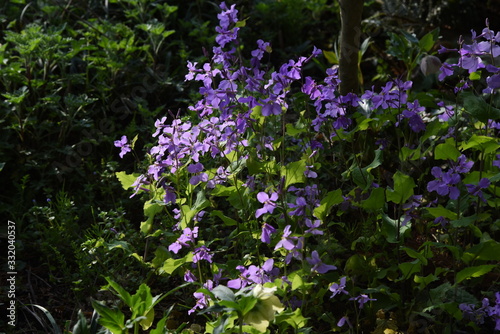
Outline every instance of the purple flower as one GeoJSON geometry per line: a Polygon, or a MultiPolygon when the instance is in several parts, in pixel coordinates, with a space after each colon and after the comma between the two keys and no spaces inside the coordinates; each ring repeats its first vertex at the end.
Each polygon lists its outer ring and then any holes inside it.
{"type": "Polygon", "coordinates": [[[184,281],[187,282],[195,282],[197,280],[193,273],[189,270],[186,270],[185,274],[184,275],[184,281]]]}
{"type": "Polygon", "coordinates": [[[311,258],[307,257],[306,258],[306,259],[311,266],[312,266],[311,271],[315,271],[321,274],[323,274],[331,270],[336,270],[337,268],[336,266],[332,265],[327,265],[322,262],[317,251],[315,249],[311,254],[311,258]]]}
{"type": "MultiPolygon", "coordinates": [[[[194,296],[197,300],[196,304],[193,308],[188,311],[188,315],[194,313],[196,309],[203,309],[209,306],[209,297],[204,293],[200,292],[196,292],[192,294],[194,295],[194,296]]],[[[214,286],[214,282],[212,280],[208,280],[207,282],[203,284],[203,287],[209,290],[209,291],[213,290],[214,286]]]]}
{"type": "Polygon", "coordinates": [[[228,281],[227,286],[234,289],[239,289],[243,288],[248,285],[253,284],[263,284],[267,282],[271,282],[273,277],[277,277],[279,274],[279,269],[274,267],[274,259],[267,259],[261,267],[251,265],[247,268],[241,266],[235,267],[241,272],[239,278],[228,281]]]}
{"type": "Polygon", "coordinates": [[[454,107],[450,105],[444,105],[446,104],[442,101],[440,101],[436,104],[443,109],[444,109],[444,112],[438,116],[439,120],[445,122],[449,120],[453,115],[454,117],[454,107]]]}
{"type": "Polygon", "coordinates": [[[122,136],[120,140],[114,141],[114,146],[120,148],[121,148],[121,152],[119,154],[120,158],[124,158],[123,157],[126,153],[131,152],[131,148],[129,144],[128,145],[128,140],[126,136],[124,136],[126,135],[122,136]]]}
{"type": "Polygon", "coordinates": [[[353,328],[352,324],[350,322],[348,317],[346,316],[344,316],[338,321],[337,326],[339,327],[343,327],[346,323],[351,328],[353,328]]]}
{"type": "Polygon", "coordinates": [[[270,244],[271,233],[272,234],[276,232],[276,229],[272,226],[266,223],[264,223],[262,227],[261,241],[265,243],[270,244]]]}
{"type": "Polygon", "coordinates": [[[458,157],[457,162],[453,164],[452,169],[457,173],[462,173],[460,174],[468,173],[471,169],[475,163],[471,160],[467,160],[466,156],[462,154],[462,155],[458,157]]]}
{"type": "Polygon", "coordinates": [[[192,229],[188,228],[188,227],[183,230],[183,234],[173,243],[170,245],[168,249],[176,254],[178,253],[178,251],[184,247],[188,247],[190,243],[194,244],[195,240],[198,236],[198,226],[197,226],[192,229]]]}
{"type": "Polygon", "coordinates": [[[194,250],[193,257],[193,263],[196,263],[202,260],[205,260],[209,262],[210,263],[212,263],[212,259],[213,255],[210,253],[210,249],[203,245],[194,250]]]}
{"type": "Polygon", "coordinates": [[[445,62],[442,65],[440,70],[441,72],[438,76],[438,80],[441,81],[442,81],[448,76],[452,75],[454,70],[452,69],[457,65],[455,64],[449,64],[445,62]]]}
{"type": "Polygon", "coordinates": [[[469,184],[465,185],[468,191],[472,196],[476,196],[480,198],[483,202],[486,202],[486,198],[485,200],[482,190],[488,188],[490,184],[490,180],[487,178],[482,178],[477,185],[469,184]]]}
{"type": "Polygon", "coordinates": [[[345,290],[346,286],[346,276],[345,276],[341,278],[339,283],[333,283],[329,288],[329,290],[333,293],[331,297],[329,298],[332,298],[339,294],[344,294],[348,295],[349,293],[345,290]]]}
{"type": "Polygon", "coordinates": [[[455,173],[450,172],[444,173],[440,167],[435,166],[431,169],[431,173],[437,180],[430,181],[427,186],[427,190],[430,192],[436,191],[439,195],[444,196],[449,195],[450,198],[455,200],[459,197],[460,193],[459,189],[455,185],[459,183],[461,179],[459,175],[455,173]]]}
{"type": "Polygon", "coordinates": [[[266,213],[272,213],[276,207],[276,203],[275,203],[278,198],[278,194],[275,192],[272,193],[270,197],[266,192],[260,192],[257,194],[257,198],[259,202],[264,204],[263,208],[256,210],[256,215],[255,213],[256,218],[257,218],[266,213]]]}
{"type": "Polygon", "coordinates": [[[305,224],[309,229],[308,228],[305,232],[306,234],[309,233],[313,235],[323,235],[324,233],[323,231],[318,229],[318,228],[321,224],[321,221],[319,220],[314,220],[314,222],[310,219],[306,218],[305,220],[305,224]]]}
{"type": "Polygon", "coordinates": [[[363,309],[365,303],[366,303],[369,301],[375,301],[378,299],[369,298],[368,295],[364,294],[362,294],[356,297],[353,297],[348,300],[351,300],[358,301],[359,307],[361,309],[363,309]]]}
{"type": "Polygon", "coordinates": [[[304,216],[306,212],[307,204],[306,199],[303,197],[297,197],[296,200],[296,204],[291,203],[287,203],[290,208],[295,208],[295,210],[289,212],[289,215],[292,216],[304,216]]]}
{"type": "Polygon", "coordinates": [[[496,155],[496,160],[493,161],[492,165],[497,167],[500,168],[500,154],[496,155]]]}
{"type": "Polygon", "coordinates": [[[284,228],[281,240],[276,244],[275,249],[276,250],[282,248],[284,248],[288,250],[292,250],[296,247],[294,241],[298,238],[294,237],[290,237],[291,233],[290,229],[291,227],[292,226],[288,225],[284,228]]]}

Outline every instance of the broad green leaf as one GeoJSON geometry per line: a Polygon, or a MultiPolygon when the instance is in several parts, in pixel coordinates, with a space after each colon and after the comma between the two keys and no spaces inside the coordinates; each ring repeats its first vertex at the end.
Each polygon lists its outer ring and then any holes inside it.
{"type": "Polygon", "coordinates": [[[164,334],[165,332],[166,320],[167,322],[168,316],[166,316],[157,322],[156,328],[150,331],[149,334],[164,334]]]}
{"type": "Polygon", "coordinates": [[[468,267],[466,268],[457,273],[456,278],[455,284],[458,284],[464,280],[479,277],[485,274],[498,267],[497,265],[480,265],[482,266],[468,267]]]}
{"type": "Polygon", "coordinates": [[[401,250],[403,250],[411,257],[419,260],[423,265],[427,265],[428,263],[428,261],[426,257],[422,254],[413,249],[406,247],[401,247],[401,250]]]}
{"type": "Polygon", "coordinates": [[[161,271],[167,273],[167,274],[171,274],[178,268],[183,265],[183,264],[192,262],[193,257],[193,253],[191,251],[190,253],[184,257],[179,259],[175,259],[171,258],[166,260],[163,265],[161,269],[161,271]]]}
{"type": "Polygon", "coordinates": [[[469,74],[469,79],[473,81],[476,80],[480,80],[481,78],[481,72],[477,71],[475,72],[473,72],[469,74]]]}
{"type": "Polygon", "coordinates": [[[411,160],[417,160],[421,158],[421,151],[420,147],[414,148],[416,149],[411,149],[407,147],[402,147],[400,153],[400,158],[402,161],[411,160]]]}
{"type": "Polygon", "coordinates": [[[470,248],[463,254],[462,259],[466,264],[470,263],[477,260],[488,261],[500,261],[500,243],[496,241],[492,240],[488,240],[480,243],[470,248]]]}
{"type": "Polygon", "coordinates": [[[304,173],[306,170],[306,160],[300,160],[288,164],[281,169],[281,175],[285,177],[285,184],[284,188],[287,189],[291,184],[301,183],[305,182],[306,178],[304,173]]]}
{"type": "Polygon", "coordinates": [[[476,95],[472,92],[462,92],[461,97],[463,98],[464,108],[467,113],[476,118],[481,122],[486,123],[490,120],[496,120],[500,119],[500,109],[494,107],[489,104],[481,97],[476,95]]]}
{"type": "Polygon", "coordinates": [[[435,43],[433,32],[429,32],[421,38],[419,42],[419,46],[422,51],[427,52],[431,50],[435,43]]]}
{"type": "Polygon", "coordinates": [[[376,211],[383,208],[385,204],[384,188],[374,188],[371,192],[370,197],[365,200],[361,201],[360,205],[363,209],[376,211]]]}
{"type": "Polygon", "coordinates": [[[335,52],[331,51],[327,51],[323,50],[323,54],[325,58],[326,58],[329,63],[334,65],[339,63],[338,57],[337,56],[335,52]]]}
{"type": "Polygon", "coordinates": [[[441,206],[434,208],[426,208],[426,209],[434,218],[443,217],[444,217],[450,220],[454,220],[457,218],[457,214],[441,206]]]}
{"type": "Polygon", "coordinates": [[[337,189],[337,190],[329,192],[321,201],[319,206],[315,208],[313,212],[315,217],[323,221],[325,221],[325,220],[333,206],[342,203],[344,200],[342,195],[342,191],[341,189],[337,189]]]}
{"type": "Polygon", "coordinates": [[[108,282],[108,286],[104,287],[108,290],[112,292],[120,298],[127,306],[132,307],[132,298],[130,294],[117,283],[109,277],[105,277],[106,281],[108,282]],[[113,287],[114,291],[111,289],[110,290],[109,287],[113,287]]]}
{"type": "Polygon", "coordinates": [[[412,177],[402,173],[398,170],[393,176],[394,184],[394,189],[387,188],[386,193],[386,197],[388,201],[391,201],[397,204],[402,204],[411,197],[414,193],[413,188],[415,187],[415,183],[412,177]]]}
{"type": "MultiPolygon", "coordinates": [[[[386,239],[389,243],[398,243],[400,239],[398,236],[398,221],[391,218],[387,215],[383,213],[381,224],[381,233],[386,239]]],[[[399,226],[399,236],[401,237],[405,232],[407,230],[411,228],[411,224],[407,224],[406,226],[399,226]]]]}
{"type": "Polygon", "coordinates": [[[233,291],[227,287],[223,285],[219,285],[213,289],[212,288],[212,292],[218,299],[228,301],[232,301],[234,302],[236,300],[235,295],[233,291]]]}
{"type": "Polygon", "coordinates": [[[461,152],[456,148],[454,144],[454,140],[452,138],[448,138],[445,143],[440,144],[435,147],[434,154],[435,159],[456,161],[457,159],[461,154],[461,152]]]}
{"type": "Polygon", "coordinates": [[[238,222],[235,220],[224,215],[222,211],[218,210],[215,210],[211,212],[211,216],[215,216],[219,218],[224,222],[225,226],[234,226],[238,225],[238,222]]]}
{"type": "Polygon", "coordinates": [[[306,128],[296,128],[293,124],[289,123],[287,123],[286,126],[286,132],[288,136],[294,137],[301,133],[308,131],[306,128]]]}
{"type": "Polygon", "coordinates": [[[300,307],[299,309],[298,307],[295,311],[291,312],[290,311],[286,312],[282,312],[276,316],[276,323],[278,324],[284,322],[293,327],[291,328],[297,329],[305,327],[307,323],[307,318],[306,318],[302,315],[300,307]]]}
{"type": "Polygon", "coordinates": [[[416,260],[415,261],[409,262],[405,262],[398,265],[398,266],[402,273],[402,277],[401,280],[404,280],[409,278],[414,274],[420,272],[422,265],[421,261],[416,260]]]}
{"type": "Polygon", "coordinates": [[[497,151],[500,147],[497,139],[492,137],[484,136],[473,135],[467,142],[462,144],[461,147],[464,151],[471,148],[484,152],[486,154],[497,151]]]}
{"type": "Polygon", "coordinates": [[[150,231],[152,227],[155,215],[163,211],[163,206],[151,200],[149,200],[144,203],[144,214],[147,218],[147,220],[143,222],[141,222],[140,229],[142,233],[147,235],[150,231]]]}
{"type": "Polygon", "coordinates": [[[419,284],[419,289],[422,290],[426,287],[431,283],[439,279],[434,274],[430,274],[427,276],[423,276],[415,275],[414,278],[414,282],[419,284]]]}
{"type": "Polygon", "coordinates": [[[206,199],[204,191],[200,191],[197,193],[197,197],[195,202],[192,208],[191,208],[187,205],[182,205],[181,208],[182,215],[181,226],[182,229],[186,228],[191,221],[195,216],[197,214],[202,210],[210,205],[210,201],[206,199]]]}
{"type": "Polygon", "coordinates": [[[99,320],[99,324],[106,328],[114,334],[124,334],[126,329],[125,324],[125,317],[123,313],[119,310],[110,308],[98,301],[92,300],[91,302],[94,309],[98,312],[100,316],[99,320]]]}

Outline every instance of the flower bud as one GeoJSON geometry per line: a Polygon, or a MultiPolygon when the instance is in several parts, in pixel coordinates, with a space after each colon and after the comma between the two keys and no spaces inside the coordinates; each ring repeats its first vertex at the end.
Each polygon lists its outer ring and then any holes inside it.
{"type": "Polygon", "coordinates": [[[439,70],[442,64],[439,58],[435,56],[429,55],[424,57],[423,57],[420,64],[420,68],[423,74],[426,76],[430,74],[437,73],[439,70]]]}

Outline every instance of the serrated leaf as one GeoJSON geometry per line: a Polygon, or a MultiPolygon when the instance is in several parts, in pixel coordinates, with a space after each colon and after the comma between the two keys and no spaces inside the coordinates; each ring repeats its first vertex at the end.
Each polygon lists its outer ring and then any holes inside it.
{"type": "Polygon", "coordinates": [[[132,186],[140,175],[141,174],[136,173],[130,174],[126,174],[128,173],[121,171],[123,172],[116,172],[115,174],[124,189],[127,190],[127,189],[132,187],[132,186]]]}

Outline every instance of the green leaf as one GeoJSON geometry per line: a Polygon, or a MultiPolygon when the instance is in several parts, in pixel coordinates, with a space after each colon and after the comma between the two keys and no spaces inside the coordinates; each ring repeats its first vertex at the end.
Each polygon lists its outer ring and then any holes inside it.
{"type": "Polygon", "coordinates": [[[205,192],[204,191],[200,191],[197,193],[197,197],[195,202],[192,208],[186,205],[181,206],[182,218],[181,223],[181,227],[182,229],[186,228],[191,221],[195,216],[197,214],[202,210],[210,205],[210,201],[207,200],[205,196],[205,192]]]}
{"type": "Polygon", "coordinates": [[[314,209],[314,216],[323,221],[325,221],[325,220],[333,206],[342,203],[344,200],[342,194],[342,190],[340,189],[336,189],[338,190],[328,192],[326,196],[322,199],[319,206],[314,209]]]}
{"type": "Polygon", "coordinates": [[[455,284],[458,284],[464,280],[479,277],[489,272],[495,268],[497,268],[497,265],[480,265],[482,266],[469,267],[464,269],[457,273],[456,278],[455,284]]]}
{"type": "Polygon", "coordinates": [[[284,188],[286,189],[293,184],[306,182],[305,181],[306,178],[304,173],[306,170],[306,160],[300,160],[295,162],[290,163],[281,169],[281,175],[285,177],[285,184],[284,188]]]}
{"type": "Polygon", "coordinates": [[[360,205],[363,209],[375,211],[383,208],[385,204],[384,188],[374,188],[371,193],[369,197],[365,200],[361,201],[360,205]]]}
{"type": "Polygon", "coordinates": [[[450,160],[454,161],[458,160],[457,159],[461,154],[461,152],[455,147],[454,140],[453,138],[448,138],[445,143],[440,144],[435,147],[434,153],[435,159],[446,160],[450,159],[450,160]]]}
{"type": "Polygon", "coordinates": [[[127,189],[132,187],[133,183],[137,180],[137,178],[141,175],[137,173],[130,174],[126,174],[126,172],[122,172],[116,172],[115,174],[124,189],[127,190],[127,189]]]}
{"type": "Polygon", "coordinates": [[[92,305],[94,309],[98,312],[100,316],[99,321],[100,324],[109,330],[114,334],[124,334],[126,329],[125,324],[125,317],[123,313],[119,310],[110,308],[98,301],[92,300],[92,305]]]}
{"type": "Polygon", "coordinates": [[[488,261],[500,261],[500,243],[493,240],[488,240],[480,243],[470,248],[463,254],[462,259],[466,264],[470,263],[477,260],[488,261]]]}
{"type": "Polygon", "coordinates": [[[413,249],[406,247],[401,247],[401,250],[403,250],[411,257],[419,260],[423,265],[427,265],[428,263],[428,261],[426,257],[422,254],[413,249]]]}
{"type": "Polygon", "coordinates": [[[495,138],[484,136],[473,135],[467,142],[462,144],[461,147],[464,151],[471,148],[484,152],[486,154],[497,151],[500,146],[495,138]]]}
{"type": "Polygon", "coordinates": [[[398,266],[402,273],[402,277],[401,280],[407,279],[411,277],[414,274],[420,272],[422,265],[421,261],[416,260],[415,261],[409,262],[405,262],[398,265],[398,266]]]}
{"type": "Polygon", "coordinates": [[[164,334],[165,332],[166,326],[166,322],[168,318],[168,316],[166,316],[157,322],[156,328],[150,331],[149,334],[164,334]]]}
{"type": "Polygon", "coordinates": [[[429,32],[421,38],[419,42],[419,46],[422,51],[427,52],[431,50],[435,43],[435,40],[433,32],[429,32]]]}
{"type": "Polygon", "coordinates": [[[166,260],[163,265],[161,269],[161,271],[170,275],[171,274],[178,268],[184,264],[187,263],[192,262],[193,254],[191,251],[190,253],[184,257],[179,259],[175,259],[171,258],[166,260]]]}
{"type": "Polygon", "coordinates": [[[323,50],[323,54],[325,58],[326,58],[329,63],[335,65],[339,63],[338,57],[337,56],[335,52],[331,51],[327,51],[323,50]]]}
{"type": "Polygon", "coordinates": [[[309,131],[305,128],[296,128],[293,124],[289,123],[287,123],[286,126],[286,134],[292,137],[296,137],[298,134],[309,131]]]}
{"type": "Polygon", "coordinates": [[[500,109],[494,107],[489,104],[481,97],[476,95],[472,92],[462,92],[461,96],[463,100],[464,107],[466,112],[480,121],[486,124],[490,120],[496,120],[500,119],[500,109]]]}
{"type": "Polygon", "coordinates": [[[398,170],[393,176],[394,184],[394,189],[387,188],[386,193],[386,197],[388,201],[391,201],[397,204],[402,204],[411,197],[414,193],[413,188],[415,187],[415,183],[412,177],[402,173],[398,170]]]}
{"type": "Polygon", "coordinates": [[[441,206],[440,206],[436,208],[426,208],[427,211],[435,218],[442,217],[446,218],[450,220],[454,220],[457,218],[457,214],[441,206]]]}
{"type": "MultiPolygon", "coordinates": [[[[382,234],[386,239],[389,243],[398,243],[400,238],[398,238],[398,221],[391,218],[388,215],[382,214],[381,229],[382,234]]],[[[399,236],[401,237],[405,232],[407,230],[411,228],[410,223],[405,226],[399,226],[399,236]]]]}
{"type": "Polygon", "coordinates": [[[215,210],[211,212],[211,216],[214,216],[219,218],[224,222],[225,226],[234,226],[238,225],[238,222],[235,220],[224,215],[222,211],[218,210],[215,210]]]}
{"type": "Polygon", "coordinates": [[[162,212],[163,208],[163,206],[151,200],[149,200],[144,203],[144,215],[147,216],[147,220],[143,222],[141,222],[140,229],[142,233],[147,235],[150,231],[152,227],[154,218],[158,213],[162,212]]]}
{"type": "Polygon", "coordinates": [[[283,322],[289,324],[292,328],[297,329],[303,328],[306,326],[307,322],[307,318],[306,318],[302,315],[300,307],[299,309],[298,307],[295,311],[291,312],[283,312],[279,313],[276,317],[276,323],[279,324],[283,322]]]}
{"type": "Polygon", "coordinates": [[[429,274],[429,275],[424,277],[424,276],[415,275],[414,278],[414,282],[419,284],[419,289],[422,290],[426,287],[431,283],[439,279],[433,274],[429,274]]]}
{"type": "Polygon", "coordinates": [[[218,299],[228,301],[232,301],[234,302],[236,300],[235,295],[233,291],[227,287],[223,285],[219,285],[213,289],[212,288],[212,292],[218,299]]]}
{"type": "Polygon", "coordinates": [[[112,292],[122,300],[127,306],[132,307],[132,299],[130,294],[117,283],[114,281],[109,277],[105,277],[105,278],[108,283],[108,285],[104,288],[112,292]],[[110,287],[114,288],[112,289],[108,288],[110,287]]]}

